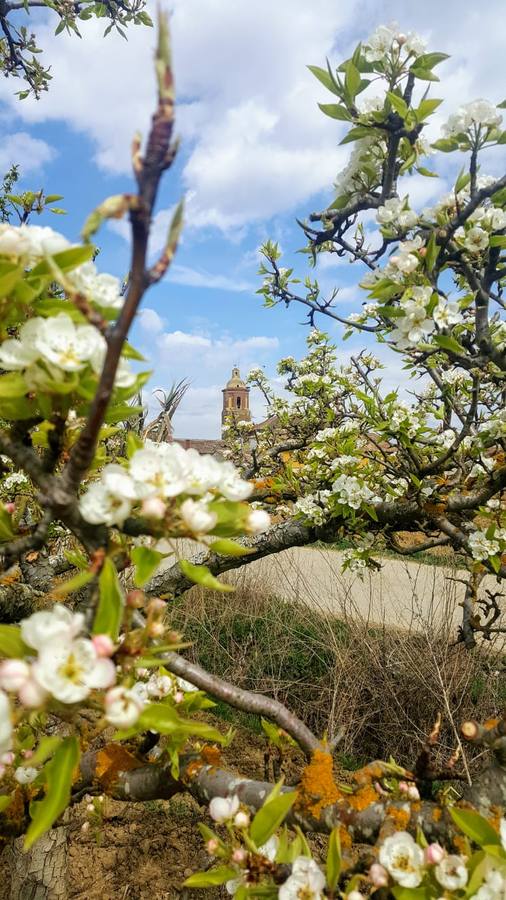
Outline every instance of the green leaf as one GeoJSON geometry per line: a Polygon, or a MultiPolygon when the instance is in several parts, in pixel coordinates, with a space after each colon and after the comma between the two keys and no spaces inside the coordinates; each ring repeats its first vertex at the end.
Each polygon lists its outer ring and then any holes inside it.
{"type": "Polygon", "coordinates": [[[104,418],[108,424],[114,424],[119,422],[123,422],[135,416],[140,415],[143,411],[143,407],[139,405],[132,406],[126,403],[119,403],[111,406],[108,410],[104,418]]]}
{"type": "Polygon", "coordinates": [[[418,107],[415,111],[415,115],[418,122],[420,122],[424,120],[434,112],[439,106],[442,102],[442,99],[429,98],[421,101],[418,107]]]}
{"type": "Polygon", "coordinates": [[[50,194],[45,197],[45,202],[48,203],[53,203],[58,201],[64,198],[63,195],[54,194],[50,194]]]}
{"type": "Polygon", "coordinates": [[[44,772],[46,787],[45,797],[40,801],[32,803],[30,811],[32,820],[27,831],[23,849],[28,850],[55,822],[68,805],[74,772],[79,760],[79,748],[77,736],[65,738],[51,760],[46,766],[44,772]]]}
{"type": "Polygon", "coordinates": [[[449,811],[452,818],[455,823],[460,830],[475,843],[480,846],[487,845],[501,845],[501,843],[499,835],[486,819],[478,813],[470,810],[464,810],[453,807],[449,807],[449,811]]]}
{"type": "Polygon", "coordinates": [[[164,557],[163,553],[144,546],[138,546],[133,549],[130,555],[135,567],[134,582],[137,587],[142,587],[151,577],[164,557]]]}
{"type": "Polygon", "coordinates": [[[11,292],[23,275],[23,270],[21,267],[17,267],[6,273],[0,276],[0,297],[7,297],[11,292]]]}
{"type": "Polygon", "coordinates": [[[111,559],[106,558],[99,577],[99,602],[93,626],[93,634],[108,634],[113,640],[117,639],[122,621],[124,605],[124,598],[115,566],[111,559]]]}
{"type": "Polygon", "coordinates": [[[403,98],[397,94],[391,91],[387,91],[387,96],[392,107],[401,117],[406,118],[409,108],[407,104],[403,98]]]}
{"type": "Polygon", "coordinates": [[[79,572],[74,576],[64,582],[57,585],[53,592],[54,595],[58,597],[64,597],[74,592],[78,591],[92,581],[95,576],[94,572],[87,569],[79,572]]]}
{"type": "Polygon", "coordinates": [[[130,430],[127,436],[126,455],[129,460],[137,450],[142,449],[144,445],[142,440],[135,432],[130,430]]]}
{"type": "Polygon", "coordinates": [[[430,892],[428,887],[407,888],[397,885],[391,888],[391,892],[395,899],[396,900],[429,900],[430,892]]]}
{"type": "Polygon", "coordinates": [[[353,101],[361,86],[361,76],[359,71],[351,59],[345,65],[345,87],[351,101],[353,101]]]}
{"type": "Polygon", "coordinates": [[[52,736],[43,736],[41,739],[37,748],[30,759],[30,766],[37,767],[43,765],[55,752],[62,742],[62,738],[54,735],[52,736]]]}
{"type": "MultiPolygon", "coordinates": [[[[53,255],[54,262],[62,272],[70,271],[92,259],[94,254],[94,246],[82,246],[72,247],[53,255]]],[[[46,260],[42,260],[32,271],[31,275],[52,274],[52,269],[46,260]]]]}
{"type": "Polygon", "coordinates": [[[318,80],[330,91],[336,95],[340,96],[339,90],[335,83],[331,74],[326,70],[317,66],[308,65],[307,67],[318,80]]]}
{"type": "Polygon", "coordinates": [[[470,173],[463,168],[460,172],[455,183],[455,192],[458,193],[465,188],[469,184],[470,180],[470,173]]]}
{"type": "Polygon", "coordinates": [[[333,893],[336,888],[341,870],[341,851],[339,827],[335,827],[332,831],[329,837],[326,865],[326,869],[327,885],[333,893]]]}
{"type": "Polygon", "coordinates": [[[364,126],[356,126],[350,130],[343,140],[340,141],[340,145],[343,145],[347,143],[356,141],[365,137],[370,137],[371,131],[368,127],[364,126]]]}
{"type": "Polygon", "coordinates": [[[14,536],[14,534],[11,516],[6,509],[4,505],[0,502],[0,542],[11,540],[14,536]]]}
{"type": "Polygon", "coordinates": [[[452,138],[444,138],[436,141],[431,145],[434,149],[440,150],[446,153],[455,151],[458,147],[458,141],[452,138]]]}
{"type": "Polygon", "coordinates": [[[412,67],[411,71],[415,76],[417,78],[421,80],[426,80],[435,82],[439,82],[439,78],[431,70],[420,67],[412,67]]]}
{"type": "Polygon", "coordinates": [[[440,63],[449,58],[448,54],[437,52],[432,52],[418,57],[411,68],[421,67],[427,69],[431,69],[440,63]]]}
{"type": "Polygon", "coordinates": [[[348,112],[344,106],[337,104],[325,104],[319,103],[318,105],[322,112],[326,115],[332,118],[339,120],[348,121],[352,121],[352,116],[348,112]]]}
{"type": "Polygon", "coordinates": [[[437,334],[433,335],[433,339],[436,344],[443,349],[460,355],[465,354],[465,349],[460,345],[456,339],[448,335],[437,334]]]}
{"type": "Polygon", "coordinates": [[[434,231],[432,231],[429,240],[427,244],[425,260],[424,261],[426,270],[430,273],[433,269],[435,264],[441,248],[436,242],[436,237],[434,231]]]}
{"type": "Polygon", "coordinates": [[[88,567],[89,561],[85,555],[81,552],[76,550],[65,550],[64,548],[63,552],[65,557],[71,564],[73,566],[80,569],[85,569],[88,567]]]}
{"type": "Polygon", "coordinates": [[[223,885],[226,881],[237,878],[237,871],[231,867],[223,866],[219,866],[204,872],[198,872],[188,877],[182,884],[187,887],[200,888],[223,885]]]}
{"type": "Polygon", "coordinates": [[[160,734],[174,734],[195,736],[205,740],[220,743],[226,743],[228,738],[216,729],[204,722],[193,719],[182,718],[172,706],[162,703],[154,703],[144,708],[136,725],[136,731],[153,730],[160,734]]]}
{"type": "Polygon", "coordinates": [[[253,548],[246,547],[232,540],[223,538],[212,542],[209,548],[211,552],[226,556],[237,557],[250,554],[254,552],[253,548]]]}
{"type": "Polygon", "coordinates": [[[21,630],[19,626],[14,625],[0,624],[0,657],[9,658],[23,658],[31,653],[31,649],[25,644],[21,637],[21,630]]]}
{"type": "Polygon", "coordinates": [[[490,246],[495,247],[499,247],[503,248],[506,247],[506,235],[493,235],[489,240],[490,246]]]}
{"type": "Polygon", "coordinates": [[[231,592],[235,590],[232,585],[224,584],[214,577],[210,571],[206,566],[193,564],[184,559],[179,562],[180,569],[187,578],[196,584],[200,584],[204,587],[214,590],[224,592],[231,592]]]}
{"type": "Polygon", "coordinates": [[[282,823],[295,802],[297,795],[295,791],[283,793],[267,801],[257,812],[251,824],[250,831],[250,835],[257,847],[263,845],[282,823]]]}

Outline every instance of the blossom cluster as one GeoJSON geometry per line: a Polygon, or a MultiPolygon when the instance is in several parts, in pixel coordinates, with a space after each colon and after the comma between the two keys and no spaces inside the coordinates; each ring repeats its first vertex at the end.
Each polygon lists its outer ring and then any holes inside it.
{"type": "Polygon", "coordinates": [[[6,256],[16,260],[20,260],[27,264],[31,264],[48,255],[52,256],[70,248],[71,244],[67,239],[49,227],[24,224],[16,226],[3,222],[0,226],[0,255],[6,256]]]}
{"type": "Polygon", "coordinates": [[[351,508],[357,510],[361,507],[363,503],[368,503],[378,499],[368,486],[356,477],[351,475],[342,474],[333,482],[332,489],[340,504],[351,508]]]}
{"type": "Polygon", "coordinates": [[[396,197],[394,197],[386,200],[384,205],[380,206],[377,211],[376,218],[377,222],[383,226],[390,226],[396,229],[403,230],[407,230],[415,226],[418,221],[418,217],[416,213],[410,209],[407,199],[402,200],[396,197]]]}
{"type": "MultiPolygon", "coordinates": [[[[99,480],[92,483],[81,498],[80,507],[83,517],[92,524],[121,525],[136,506],[148,518],[163,519],[167,510],[167,502],[177,497],[184,498],[178,508],[183,527],[193,533],[202,534],[211,531],[217,523],[217,513],[208,505],[218,496],[230,501],[238,502],[246,499],[252,491],[252,485],[241,478],[235,466],[227,461],[220,461],[209,455],[202,455],[192,448],[185,450],[178,444],[156,443],[148,439],[142,448],[133,453],[126,467],[112,463],[103,467],[99,480]]],[[[246,530],[253,533],[265,530],[269,524],[269,516],[260,510],[252,510],[245,524],[246,530]]]]}
{"type": "MultiPolygon", "coordinates": [[[[0,345],[0,364],[3,369],[10,371],[23,371],[28,389],[47,388],[51,380],[59,381],[64,373],[82,372],[87,367],[97,375],[101,372],[107,349],[105,338],[95,327],[87,324],[75,324],[67,313],[62,312],[49,318],[33,317],[20,326],[18,338],[9,338],[0,345]]],[[[131,387],[135,381],[135,375],[131,372],[126,360],[121,359],[116,378],[116,387],[131,387]]]]}
{"type": "Polygon", "coordinates": [[[366,61],[372,63],[382,61],[384,57],[393,52],[398,53],[402,51],[408,56],[418,57],[425,53],[426,43],[422,37],[413,32],[405,33],[401,32],[395,24],[387,26],[381,25],[375,31],[364,43],[364,53],[366,61]]]}
{"type": "Polygon", "coordinates": [[[500,555],[506,548],[506,529],[502,528],[497,528],[493,530],[493,536],[489,536],[479,529],[473,530],[468,539],[468,545],[474,559],[479,560],[485,560],[492,556],[500,555]]]}
{"type": "Polygon", "coordinates": [[[450,116],[447,122],[443,127],[443,134],[448,137],[453,137],[468,131],[472,127],[487,129],[497,128],[502,122],[502,115],[495,105],[488,101],[483,99],[478,99],[461,106],[458,111],[450,116]]]}

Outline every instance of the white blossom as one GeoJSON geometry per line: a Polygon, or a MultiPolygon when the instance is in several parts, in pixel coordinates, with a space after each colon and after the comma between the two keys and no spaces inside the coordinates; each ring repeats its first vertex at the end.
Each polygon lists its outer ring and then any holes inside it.
{"type": "Polygon", "coordinates": [[[278,893],[279,900],[300,900],[301,897],[305,900],[323,900],[326,881],[325,877],[321,869],[313,859],[303,856],[298,856],[292,864],[292,871],[289,877],[280,887],[278,893]]]}
{"type": "Polygon", "coordinates": [[[39,651],[51,643],[67,644],[83,631],[84,625],[84,617],[82,613],[73,613],[61,604],[55,604],[50,611],[42,611],[34,613],[29,617],[22,620],[20,624],[21,628],[21,637],[26,644],[39,651]]]}
{"type": "Polygon", "coordinates": [[[71,272],[70,279],[76,290],[84,294],[95,303],[102,307],[116,309],[120,308],[123,304],[123,298],[121,295],[121,287],[119,279],[107,273],[98,273],[95,264],[90,261],[83,264],[71,272]]]}
{"type": "Polygon", "coordinates": [[[12,257],[24,257],[29,262],[34,262],[39,258],[58,253],[70,247],[69,241],[49,227],[23,224],[19,226],[15,226],[8,224],[0,224],[0,254],[12,257]]]}
{"type": "Polygon", "coordinates": [[[483,127],[487,129],[498,127],[502,121],[502,116],[499,109],[487,100],[479,99],[461,106],[458,111],[450,116],[447,122],[443,127],[443,133],[445,136],[452,137],[461,133],[466,132],[473,126],[483,127]]]}
{"type": "Polygon", "coordinates": [[[479,530],[474,530],[468,539],[468,545],[474,559],[481,560],[487,559],[491,556],[497,555],[500,551],[500,546],[497,540],[493,540],[487,539],[486,534],[479,530]]]}
{"type": "Polygon", "coordinates": [[[268,513],[259,509],[254,509],[249,514],[246,521],[246,530],[253,534],[258,534],[267,531],[270,526],[271,520],[268,513]]]}
{"type": "Polygon", "coordinates": [[[472,896],[472,900],[504,900],[506,893],[506,879],[503,872],[494,868],[490,868],[485,877],[484,881],[477,891],[472,896]]]}
{"type": "Polygon", "coordinates": [[[342,474],[334,482],[332,486],[333,492],[337,495],[339,502],[354,509],[359,509],[363,502],[367,502],[374,498],[374,494],[365,484],[361,484],[359,480],[354,476],[342,474]]]}
{"type": "Polygon", "coordinates": [[[233,795],[230,797],[216,797],[211,800],[209,807],[209,812],[212,819],[219,823],[223,823],[233,818],[239,809],[240,803],[239,799],[237,795],[233,795]]]}
{"type": "Polygon", "coordinates": [[[36,768],[32,767],[18,766],[14,773],[14,777],[17,782],[22,785],[30,784],[35,780],[39,773],[36,768]]]}
{"type": "Polygon", "coordinates": [[[417,844],[409,833],[400,831],[386,838],[379,851],[379,862],[389,873],[396,882],[403,887],[410,888],[416,887],[421,883],[423,875],[422,869],[424,860],[422,849],[417,844]]]}
{"type": "Polygon", "coordinates": [[[105,717],[108,722],[118,728],[123,729],[127,729],[133,726],[137,721],[143,709],[144,704],[140,697],[133,691],[121,686],[116,686],[107,691],[105,698],[105,717]]]}
{"type": "Polygon", "coordinates": [[[195,501],[189,497],[182,503],[179,511],[183,521],[190,531],[196,534],[205,533],[213,529],[217,521],[217,517],[216,513],[210,510],[207,503],[202,500],[195,501]]]}
{"type": "Polygon", "coordinates": [[[104,689],[110,687],[116,679],[115,667],[111,659],[98,656],[92,641],[84,638],[79,638],[68,644],[59,642],[51,643],[40,650],[37,661],[33,664],[32,671],[37,682],[50,694],[62,703],[75,703],[84,700],[93,689],[104,689]]]}
{"type": "Polygon", "coordinates": [[[464,888],[468,880],[468,871],[463,857],[456,855],[448,855],[441,860],[435,867],[435,876],[439,883],[446,889],[454,891],[464,888]]]}

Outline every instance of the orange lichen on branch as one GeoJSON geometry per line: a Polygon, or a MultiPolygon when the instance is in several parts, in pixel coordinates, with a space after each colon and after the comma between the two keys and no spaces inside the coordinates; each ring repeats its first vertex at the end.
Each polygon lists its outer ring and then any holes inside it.
{"type": "Polygon", "coordinates": [[[221,764],[221,753],[220,749],[216,746],[212,745],[205,745],[201,751],[201,756],[205,764],[217,767],[221,764]]]}
{"type": "Polygon", "coordinates": [[[361,811],[368,808],[369,806],[378,801],[378,794],[375,788],[370,784],[366,784],[358,789],[357,791],[348,797],[348,803],[355,811],[361,811]]]}
{"type": "Polygon", "coordinates": [[[333,762],[331,754],[318,749],[312,752],[311,760],[303,771],[298,793],[297,806],[317,819],[323,809],[335,803],[344,797],[335,782],[333,772],[333,762]]]}
{"type": "Polygon", "coordinates": [[[106,793],[117,781],[119,773],[138,768],[143,765],[139,760],[124,747],[117,743],[110,743],[99,751],[96,758],[95,777],[106,793]]]}
{"type": "Polygon", "coordinates": [[[397,806],[389,806],[386,810],[386,818],[394,824],[394,831],[402,831],[406,830],[411,817],[411,809],[397,806]]]}

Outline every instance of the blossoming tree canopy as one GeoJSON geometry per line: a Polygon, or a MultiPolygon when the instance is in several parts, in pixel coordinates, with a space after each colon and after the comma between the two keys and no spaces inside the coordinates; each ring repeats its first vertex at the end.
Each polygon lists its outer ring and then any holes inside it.
{"type": "Polygon", "coordinates": [[[225,592],[232,589],[215,575],[288,546],[349,534],[355,542],[345,564],[360,571],[372,565],[379,541],[395,545],[398,530],[425,532],[424,546],[452,545],[468,562],[470,578],[461,633],[467,645],[497,629],[497,601],[482,623],[474,609],[479,580],[488,572],[504,579],[506,546],[503,382],[505,365],[503,302],[506,180],[482,175],[481,155],[503,141],[500,109],[482,100],[462,107],[433,146],[436,151],[468,154],[450,194],[432,209],[416,212],[400,189],[410,171],[428,174],[420,160],[429,152],[421,131],[438,104],[424,90],[445,55],[427,52],[421,38],[382,27],[336,70],[311,69],[338,102],[322,105],[323,113],[353,126],[344,141],[358,142],[329,207],[304,224],[310,261],[327,252],[351,257],[368,297],[362,312],[343,318],[333,297],[323,298],[316,280],[307,278],[301,294],[292,271],[279,266],[280,250],[271,242],[264,247],[265,303],[305,303],[311,321],[324,314],[391,347],[415,377],[416,405],[381,390],[381,366],[368,349],[338,368],[335,349],[321,330],[310,330],[307,358],[281,360],[290,399],[275,397],[261,369],[249,377],[265,394],[272,415],[260,432],[247,423],[232,423],[228,438],[241,467],[170,444],[143,440],[133,425],[142,408],[133,405],[149,373],[127,335],[147,289],[163,277],[174,257],[182,224],[182,206],[177,207],[161,256],[153,266],[146,261],[150,223],[162,175],[173,163],[174,92],[166,21],[161,17],[156,62],[158,101],[147,140],[134,139],[131,159],[138,192],[108,197],[85,222],[82,242],[73,244],[47,227],[0,223],[0,399],[2,611],[0,630],[0,830],[7,838],[24,833],[27,850],[56,822],[67,806],[89,789],[123,800],[167,799],[184,790],[208,807],[213,826],[200,825],[212,865],[187,879],[188,888],[224,885],[232,896],[317,900],[382,891],[401,899],[504,896],[506,884],[506,720],[463,723],[463,738],[492,752],[495,762],[452,798],[432,790],[433,781],[454,776],[455,758],[441,774],[432,764],[437,725],[412,771],[382,760],[362,767],[344,787],[334,779],[332,753],[339,737],[316,735],[278,700],[231,685],[184,657],[184,636],[171,629],[169,599],[196,583],[225,592]],[[221,765],[219,747],[234,739],[196,714],[213,706],[208,694],[261,717],[266,737],[278,748],[295,741],[308,759],[295,788],[236,775],[221,765]],[[132,255],[127,286],[95,267],[92,238],[106,219],[127,215],[132,225],[132,255]],[[200,555],[162,569],[161,539],[189,538],[201,544],[200,555]],[[325,867],[312,854],[305,831],[329,834],[325,867]],[[369,98],[369,83],[385,80],[387,91],[381,98],[369,98]],[[359,216],[372,209],[378,224],[374,235],[359,216]],[[357,860],[355,846],[367,843],[374,849],[357,860]],[[48,541],[58,552],[38,560],[48,541]],[[268,507],[273,505],[278,521],[271,528],[268,507]]]}

